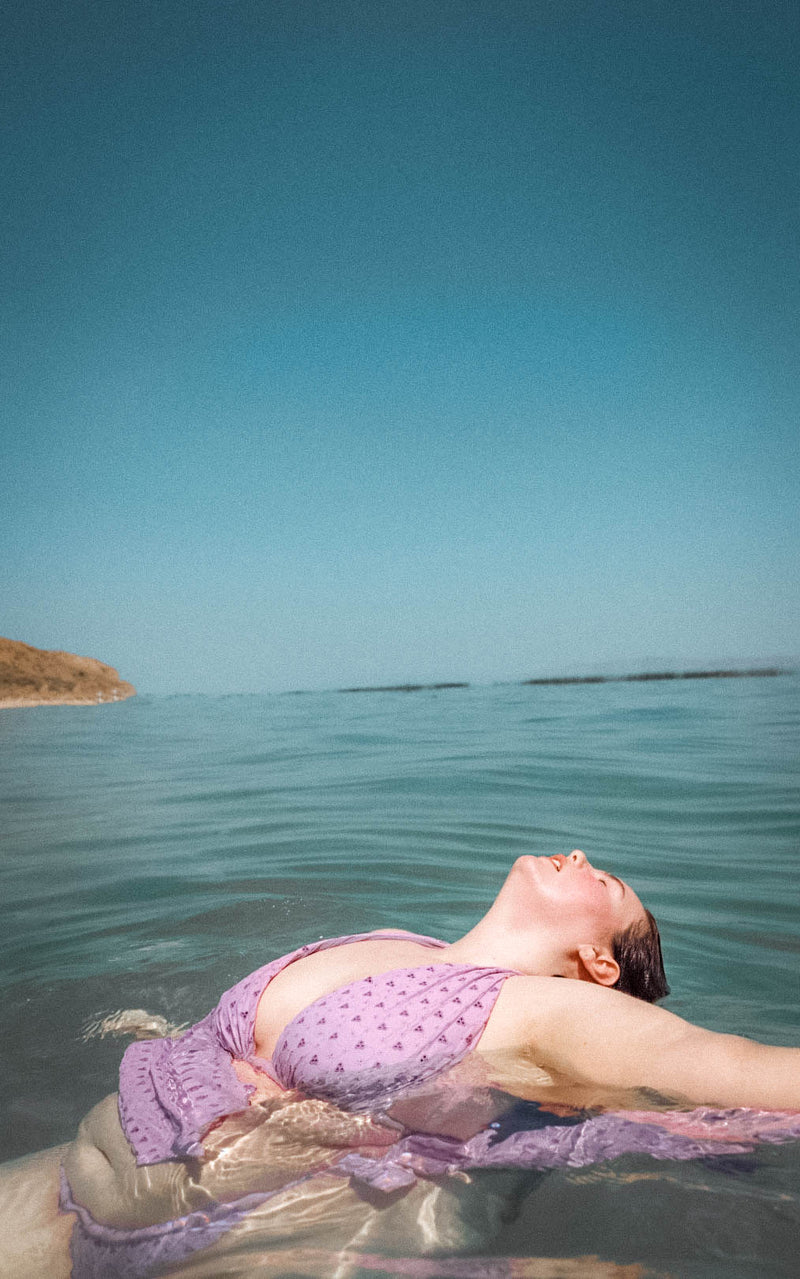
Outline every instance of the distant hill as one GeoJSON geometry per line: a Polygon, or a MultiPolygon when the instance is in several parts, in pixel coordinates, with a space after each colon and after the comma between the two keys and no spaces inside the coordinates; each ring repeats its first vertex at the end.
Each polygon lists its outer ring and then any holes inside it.
{"type": "Polygon", "coordinates": [[[41,650],[23,643],[0,637],[0,708],[49,705],[54,704],[81,705],[105,703],[123,700],[136,694],[136,689],[121,678],[115,669],[95,659],[58,651],[41,650]]]}

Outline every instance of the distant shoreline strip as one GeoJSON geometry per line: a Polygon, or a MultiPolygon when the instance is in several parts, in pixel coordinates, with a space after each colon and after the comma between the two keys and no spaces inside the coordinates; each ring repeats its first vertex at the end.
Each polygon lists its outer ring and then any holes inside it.
{"type": "MultiPolygon", "coordinates": [[[[542,677],[517,681],[518,686],[550,686],[598,684],[622,682],[645,682],[674,680],[775,677],[790,673],[787,669],[775,667],[766,668],[705,670],[649,672],[623,675],[609,675],[542,677]]],[[[348,687],[336,690],[341,693],[409,692],[468,688],[472,686],[467,682],[444,682],[440,683],[430,683],[348,687]]]]}
{"type": "Polygon", "coordinates": [[[772,677],[788,674],[787,670],[772,667],[735,670],[706,670],[675,672],[651,672],[621,675],[537,678],[520,681],[521,685],[543,685],[588,684],[616,682],[644,682],[666,680],[772,677]]]}
{"type": "Polygon", "coordinates": [[[406,684],[382,686],[362,686],[338,689],[337,692],[346,693],[389,692],[412,692],[428,690],[438,690],[458,688],[469,688],[470,684],[466,682],[443,682],[445,683],[422,684],[406,684]]]}

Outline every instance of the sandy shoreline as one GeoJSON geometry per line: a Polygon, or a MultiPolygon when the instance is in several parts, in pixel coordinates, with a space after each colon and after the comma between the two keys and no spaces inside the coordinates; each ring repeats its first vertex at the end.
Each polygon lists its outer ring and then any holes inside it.
{"type": "Polygon", "coordinates": [[[127,699],[131,694],[127,694],[122,696],[99,698],[68,698],[48,699],[0,698],[0,710],[43,707],[50,706],[103,706],[117,703],[127,699]]]}

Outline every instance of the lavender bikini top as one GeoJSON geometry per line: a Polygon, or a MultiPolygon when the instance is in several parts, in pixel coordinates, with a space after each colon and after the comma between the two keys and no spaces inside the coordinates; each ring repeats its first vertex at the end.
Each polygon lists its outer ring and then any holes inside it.
{"type": "MultiPolygon", "coordinates": [[[[308,944],[256,970],[225,993],[214,1010],[179,1038],[136,1042],[128,1047],[120,1067],[119,1111],[122,1127],[140,1165],[203,1154],[201,1135],[213,1121],[247,1107],[251,1087],[240,1082],[231,1066],[234,1058],[250,1062],[288,1089],[296,1089],[353,1111],[382,1109],[400,1092],[424,1082],[461,1060],[478,1042],[504,981],[513,970],[465,965],[434,964],[400,969],[355,981],[313,1002],[285,1027],[270,1062],[255,1056],[254,1027],[259,998],[270,981],[293,961],[322,950],[364,940],[399,939],[397,932],[348,935],[308,944]]],[[[443,948],[447,943],[425,936],[406,934],[402,936],[432,948],[443,948]]]]}

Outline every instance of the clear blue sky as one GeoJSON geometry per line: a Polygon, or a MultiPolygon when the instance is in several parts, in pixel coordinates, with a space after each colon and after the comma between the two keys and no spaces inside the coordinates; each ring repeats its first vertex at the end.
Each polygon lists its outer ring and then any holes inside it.
{"type": "Polygon", "coordinates": [[[0,635],[108,660],[144,692],[276,690],[412,680],[492,679],[796,656],[798,644],[799,27],[795,3],[573,0],[26,0],[6,12],[1,56],[7,101],[2,143],[2,403],[0,635]]]}

